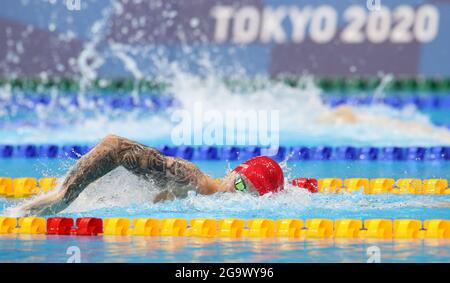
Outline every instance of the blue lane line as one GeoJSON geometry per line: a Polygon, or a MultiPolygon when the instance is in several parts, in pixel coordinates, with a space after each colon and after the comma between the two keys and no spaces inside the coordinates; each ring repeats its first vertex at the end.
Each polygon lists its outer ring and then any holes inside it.
{"type": "Polygon", "coordinates": [[[88,95],[82,98],[74,95],[60,96],[53,100],[52,100],[50,96],[42,94],[43,95],[18,96],[14,96],[10,99],[4,99],[0,98],[0,107],[7,109],[13,107],[22,108],[27,110],[31,110],[38,106],[50,106],[59,107],[64,109],[70,107],[80,108],[83,103],[98,108],[103,108],[128,110],[141,108],[143,109],[156,111],[165,109],[172,106],[176,106],[178,104],[171,95],[141,95],[138,101],[129,95],[112,96],[110,95],[88,95]]]}
{"type": "MultiPolygon", "coordinates": [[[[323,96],[324,103],[334,107],[344,104],[357,105],[368,105],[376,103],[382,103],[395,108],[401,108],[410,105],[414,105],[420,109],[450,109],[450,95],[422,95],[396,96],[390,95],[380,99],[375,102],[372,97],[365,95],[335,95],[329,94],[323,96]]],[[[128,110],[132,109],[141,108],[154,111],[161,110],[171,106],[176,106],[178,102],[171,96],[166,94],[162,95],[141,95],[139,101],[137,101],[129,95],[125,94],[120,96],[106,95],[86,95],[83,99],[90,103],[94,103],[96,107],[128,110]]],[[[41,94],[39,95],[32,95],[24,97],[14,96],[8,100],[4,100],[0,99],[0,107],[7,108],[14,106],[27,109],[32,109],[39,105],[44,106],[53,104],[62,108],[71,107],[80,107],[82,98],[74,95],[64,96],[59,96],[56,101],[52,101],[49,95],[41,94]]]]}
{"type": "MultiPolygon", "coordinates": [[[[450,146],[416,147],[367,147],[340,146],[336,147],[324,146],[309,147],[303,146],[290,146],[292,147],[280,146],[278,153],[274,158],[278,160],[283,160],[286,156],[291,155],[290,160],[361,160],[374,161],[378,160],[413,161],[436,160],[450,160],[450,146]]],[[[261,154],[261,147],[255,146],[246,146],[242,147],[232,146],[200,146],[196,147],[188,146],[158,146],[157,148],[166,155],[180,157],[189,160],[244,160],[261,154]]],[[[50,144],[38,145],[33,144],[13,145],[5,145],[0,145],[0,158],[72,158],[76,159],[87,153],[93,147],[89,145],[54,145],[50,144]]]]}

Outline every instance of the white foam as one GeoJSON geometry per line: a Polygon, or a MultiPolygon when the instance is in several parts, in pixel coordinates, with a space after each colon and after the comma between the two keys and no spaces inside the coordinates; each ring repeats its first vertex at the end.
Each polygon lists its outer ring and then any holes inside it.
{"type": "MultiPolygon", "coordinates": [[[[192,112],[194,103],[201,102],[204,110],[212,109],[225,112],[231,109],[279,110],[280,118],[280,132],[281,142],[293,144],[321,144],[334,145],[338,144],[393,145],[401,146],[414,145],[450,145],[450,133],[446,128],[433,126],[428,117],[417,111],[413,106],[400,110],[383,105],[374,105],[354,108],[353,112],[359,121],[352,123],[343,123],[331,120],[325,123],[320,119],[331,114],[333,110],[322,103],[319,90],[312,85],[303,90],[276,83],[268,84],[264,87],[244,93],[230,90],[218,77],[203,78],[179,71],[174,74],[173,85],[169,90],[180,103],[182,109],[192,112]]],[[[60,122],[63,126],[56,128],[43,125],[39,127],[23,126],[14,131],[7,129],[0,130],[3,143],[22,143],[26,142],[43,143],[63,143],[82,142],[95,143],[107,134],[114,133],[131,139],[153,143],[160,142],[171,143],[170,134],[175,125],[170,118],[171,109],[159,114],[144,113],[139,111],[99,111],[90,107],[86,109],[75,109],[58,114],[58,109],[50,108],[38,110],[38,120],[60,122]]]]}
{"type": "Polygon", "coordinates": [[[95,182],[89,185],[69,207],[62,212],[67,213],[82,212],[105,208],[131,206],[152,203],[154,196],[158,193],[158,189],[150,182],[144,180],[130,173],[123,168],[119,167],[95,182]]]}

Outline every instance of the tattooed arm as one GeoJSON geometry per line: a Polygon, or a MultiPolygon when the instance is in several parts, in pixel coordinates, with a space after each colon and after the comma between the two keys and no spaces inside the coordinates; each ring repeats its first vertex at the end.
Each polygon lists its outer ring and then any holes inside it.
{"type": "MultiPolygon", "coordinates": [[[[131,172],[139,176],[153,179],[159,186],[164,186],[169,182],[176,185],[196,187],[198,192],[202,194],[211,194],[219,190],[218,186],[211,178],[204,174],[192,163],[182,159],[165,156],[157,150],[137,143],[124,138],[113,135],[108,135],[87,154],[77,162],[64,181],[60,190],[56,190],[51,193],[39,196],[35,199],[19,208],[27,214],[53,214],[63,210],[70,205],[87,186],[98,179],[119,166],[122,166],[131,172]]],[[[155,198],[155,202],[174,197],[168,191],[164,191],[155,198]]]]}

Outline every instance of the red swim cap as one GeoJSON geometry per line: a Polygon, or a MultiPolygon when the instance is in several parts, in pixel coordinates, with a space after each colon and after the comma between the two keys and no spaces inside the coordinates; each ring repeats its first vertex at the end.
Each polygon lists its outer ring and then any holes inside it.
{"type": "Polygon", "coordinates": [[[264,156],[259,156],[250,159],[244,162],[245,166],[240,165],[233,170],[234,172],[239,173],[245,176],[252,184],[258,191],[260,195],[263,195],[270,192],[276,192],[282,190],[284,187],[284,178],[282,170],[278,163],[272,159],[268,157],[264,156]]]}

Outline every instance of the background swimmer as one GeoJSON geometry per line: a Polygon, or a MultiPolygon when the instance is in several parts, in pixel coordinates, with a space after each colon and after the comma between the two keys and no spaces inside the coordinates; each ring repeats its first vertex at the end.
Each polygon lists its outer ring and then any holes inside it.
{"type": "Polygon", "coordinates": [[[361,123],[375,126],[378,125],[388,125],[392,128],[394,128],[398,131],[412,132],[423,135],[439,135],[440,140],[444,143],[450,143],[450,131],[444,128],[440,128],[435,126],[417,122],[404,120],[387,116],[383,116],[365,112],[365,113],[358,112],[357,109],[349,105],[340,105],[328,113],[318,118],[316,122],[326,124],[334,123],[349,124],[354,124],[361,123]]]}

